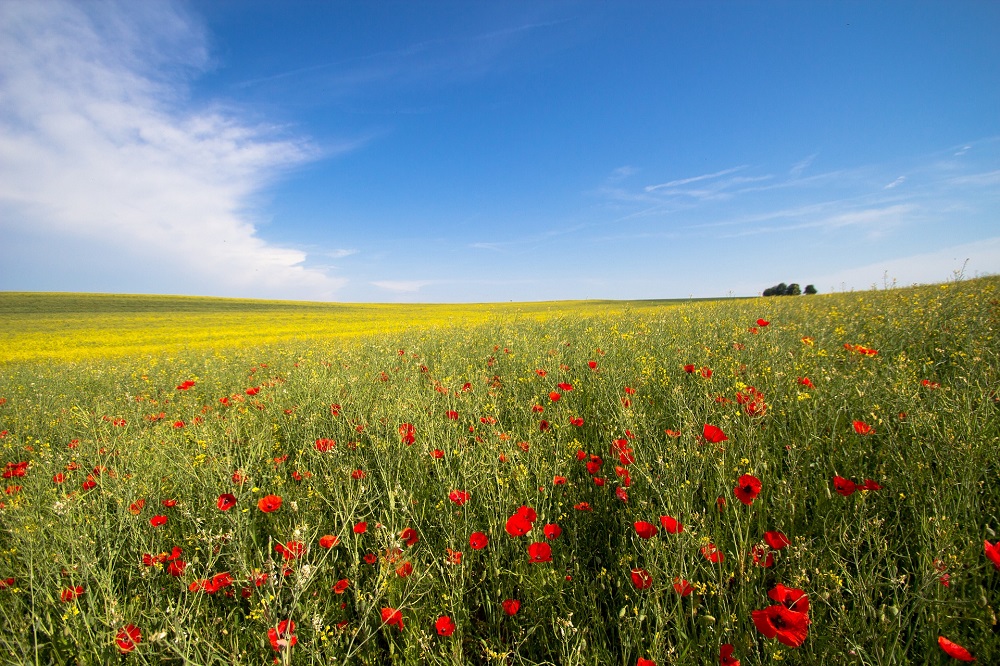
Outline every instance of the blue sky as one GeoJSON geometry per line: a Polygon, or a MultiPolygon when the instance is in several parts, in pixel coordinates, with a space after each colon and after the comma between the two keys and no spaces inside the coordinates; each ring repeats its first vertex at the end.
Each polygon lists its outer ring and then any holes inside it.
{"type": "Polygon", "coordinates": [[[444,302],[753,295],[778,282],[812,283],[822,292],[947,280],[964,267],[967,276],[1000,270],[1000,2],[259,2],[60,2],[8,0],[0,12],[0,290],[165,293],[316,300],[444,302]]]}

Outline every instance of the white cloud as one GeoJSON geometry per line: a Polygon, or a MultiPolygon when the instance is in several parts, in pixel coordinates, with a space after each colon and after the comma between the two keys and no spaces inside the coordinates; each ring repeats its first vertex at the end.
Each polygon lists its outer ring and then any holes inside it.
{"type": "Polygon", "coordinates": [[[982,275],[1000,273],[1000,237],[994,237],[975,242],[879,262],[847,269],[819,277],[813,281],[821,290],[825,287],[832,291],[843,289],[866,289],[874,285],[882,285],[884,280],[894,281],[900,286],[943,282],[954,278],[956,272],[963,270],[966,278],[982,275]]]}
{"type": "Polygon", "coordinates": [[[905,176],[900,176],[890,183],[886,185],[883,189],[887,189],[886,190],[894,188],[900,185],[905,182],[906,178],[905,176]]]}
{"type": "Polygon", "coordinates": [[[662,189],[670,188],[711,179],[737,172],[746,168],[746,165],[736,167],[727,169],[718,172],[666,182],[661,184],[646,186],[644,191],[650,192],[662,189]]]}
{"type": "Polygon", "coordinates": [[[358,254],[359,251],[356,249],[336,249],[332,251],[325,253],[325,255],[334,259],[339,259],[358,254]]]}
{"type": "Polygon", "coordinates": [[[626,165],[616,168],[612,172],[608,179],[609,182],[619,182],[633,175],[639,171],[637,168],[626,165]]]}
{"type": "Polygon", "coordinates": [[[112,272],[116,264],[140,277],[143,268],[156,269],[156,286],[136,282],[142,291],[298,298],[330,298],[346,280],[304,266],[305,252],[276,246],[259,237],[248,210],[253,197],[288,168],[320,156],[306,141],[280,137],[280,128],[249,125],[221,105],[191,109],[186,82],[209,62],[202,26],[176,6],[162,3],[82,3],[47,2],[0,2],[0,203],[0,240],[36,248],[40,237],[51,253],[66,256],[75,264],[52,269],[75,277],[63,289],[87,289],[92,274],[112,272]],[[76,245],[105,247],[100,260],[65,251],[76,245]]]}
{"type": "Polygon", "coordinates": [[[416,293],[422,288],[434,283],[434,281],[424,280],[396,281],[392,280],[387,280],[383,281],[374,281],[371,284],[382,289],[399,293],[416,293]]]}
{"type": "Polygon", "coordinates": [[[818,153],[810,155],[793,165],[789,171],[790,178],[795,179],[799,178],[804,171],[809,167],[818,155],[818,153]]]}

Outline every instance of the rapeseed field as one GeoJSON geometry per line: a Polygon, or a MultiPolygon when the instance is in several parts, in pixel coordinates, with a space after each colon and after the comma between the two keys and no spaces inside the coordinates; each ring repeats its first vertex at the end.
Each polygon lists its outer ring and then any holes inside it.
{"type": "Polygon", "coordinates": [[[817,296],[676,303],[653,302],[442,306],[366,306],[71,295],[0,295],[0,464],[4,478],[0,509],[0,660],[7,663],[134,664],[891,664],[1000,663],[1000,479],[1000,279],[986,278],[933,286],[817,296]]]}

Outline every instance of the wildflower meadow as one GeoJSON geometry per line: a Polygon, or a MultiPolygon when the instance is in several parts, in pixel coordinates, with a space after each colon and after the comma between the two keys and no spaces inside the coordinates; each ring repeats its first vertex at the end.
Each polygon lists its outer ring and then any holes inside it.
{"type": "Polygon", "coordinates": [[[149,296],[159,322],[155,331],[119,314],[112,328],[142,341],[123,352],[94,333],[100,321],[77,313],[67,334],[57,311],[35,315],[18,300],[24,330],[3,333],[19,344],[0,366],[0,662],[15,664],[721,664],[1000,664],[1000,344],[1000,278],[982,278],[939,285],[855,293],[695,302],[481,307],[469,318],[428,306],[403,326],[353,323],[349,336],[325,338],[310,306],[301,305],[302,329],[282,319],[280,337],[268,332],[269,307],[236,304],[204,314],[216,328],[195,340],[177,332],[197,325],[198,312],[171,321],[169,306],[149,296]],[[45,355],[47,338],[77,351],[45,355]]]}

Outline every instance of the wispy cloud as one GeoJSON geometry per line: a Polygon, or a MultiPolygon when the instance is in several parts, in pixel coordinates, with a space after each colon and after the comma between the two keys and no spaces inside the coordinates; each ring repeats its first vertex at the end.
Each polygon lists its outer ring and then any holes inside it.
{"type": "Polygon", "coordinates": [[[373,281],[371,284],[382,289],[398,293],[410,294],[415,293],[424,287],[436,283],[432,280],[385,280],[381,281],[373,281]]]}
{"type": "MultiPolygon", "coordinates": [[[[166,3],[79,3],[67,2],[0,2],[0,207],[0,235],[13,243],[31,236],[44,237],[51,252],[81,244],[106,248],[101,272],[119,265],[123,273],[140,267],[157,269],[157,284],[143,284],[141,273],[134,282],[137,290],[297,298],[328,298],[345,282],[304,266],[305,252],[276,246],[259,237],[250,211],[254,195],[289,168],[320,156],[307,141],[287,136],[281,128],[248,124],[221,105],[191,109],[185,84],[209,62],[202,26],[178,6],[166,3]]],[[[80,256],[63,269],[80,288],[92,288],[91,274],[98,268],[93,257],[80,256]]]]}
{"type": "Polygon", "coordinates": [[[795,179],[799,178],[806,169],[811,165],[818,155],[818,153],[813,153],[802,160],[794,164],[789,171],[790,178],[795,179]]]}
{"type": "Polygon", "coordinates": [[[991,237],[977,242],[957,245],[933,251],[888,259],[827,274],[815,279],[816,285],[822,289],[837,290],[843,288],[866,288],[872,285],[881,286],[884,279],[901,286],[942,282],[955,278],[957,274],[963,271],[966,278],[1000,272],[1000,237],[991,237]]]}
{"type": "Polygon", "coordinates": [[[608,178],[609,182],[617,183],[633,175],[639,171],[637,168],[626,165],[615,169],[608,178]]]}
{"type": "Polygon", "coordinates": [[[886,190],[894,188],[904,183],[906,179],[906,176],[900,176],[890,183],[884,186],[886,190]]]}
{"type": "Polygon", "coordinates": [[[646,192],[651,192],[662,189],[673,188],[693,183],[716,178],[738,172],[747,168],[747,165],[743,165],[716,172],[697,176],[674,180],[665,183],[654,185],[649,185],[644,188],[646,192]]]}
{"type": "Polygon", "coordinates": [[[390,49],[288,69],[234,84],[238,88],[248,88],[290,79],[297,86],[306,78],[322,82],[321,87],[325,95],[343,96],[382,85],[402,86],[415,85],[441,85],[478,78],[504,63],[504,57],[513,47],[532,33],[571,22],[572,18],[549,21],[530,21],[491,31],[421,40],[395,49],[390,49]]]}
{"type": "Polygon", "coordinates": [[[339,259],[354,255],[359,253],[359,250],[355,249],[336,249],[325,253],[325,256],[335,259],[339,259]]]}

